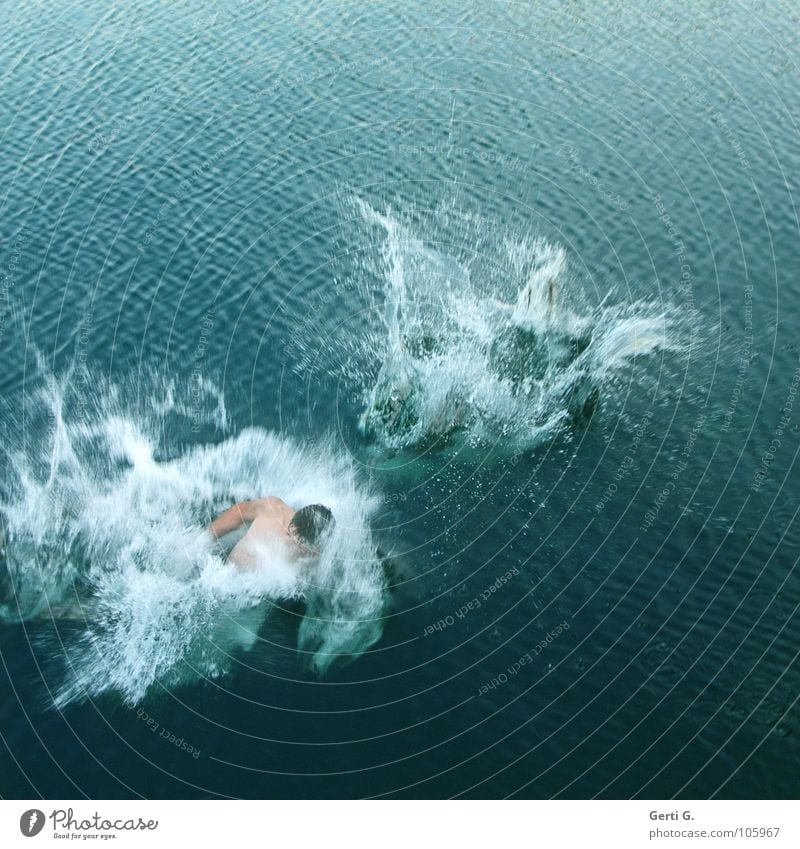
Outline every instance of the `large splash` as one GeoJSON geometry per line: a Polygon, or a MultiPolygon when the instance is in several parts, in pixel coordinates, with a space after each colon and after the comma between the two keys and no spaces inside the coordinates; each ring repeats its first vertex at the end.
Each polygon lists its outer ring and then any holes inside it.
{"type": "MultiPolygon", "coordinates": [[[[253,427],[213,444],[193,445],[199,405],[182,403],[180,389],[148,375],[146,399],[131,405],[124,399],[131,394],[78,370],[58,380],[48,375],[37,391],[19,402],[24,412],[6,432],[2,499],[5,539],[4,587],[0,587],[0,617],[7,622],[66,617],[77,626],[61,648],[65,668],[53,700],[57,706],[107,692],[119,693],[129,704],[141,700],[150,689],[216,676],[229,669],[234,655],[255,645],[265,619],[286,600],[300,599],[305,605],[296,648],[307,666],[321,674],[334,662],[354,660],[380,637],[385,582],[368,525],[376,504],[358,483],[353,465],[329,445],[305,445],[253,427]],[[317,568],[299,574],[275,550],[261,569],[246,573],[235,571],[204,529],[209,520],[233,502],[270,494],[278,495],[294,507],[319,501],[330,506],[338,522],[317,568]]],[[[208,423],[218,430],[226,426],[224,404],[209,384],[208,423]]]]}
{"type": "Polygon", "coordinates": [[[358,263],[353,275],[380,323],[364,336],[361,359],[374,363],[349,376],[361,379],[365,405],[360,422],[364,436],[388,448],[399,449],[445,439],[456,431],[472,440],[499,442],[511,450],[526,447],[591,416],[603,394],[636,358],[679,348],[681,332],[675,309],[645,300],[614,304],[611,294],[593,305],[569,270],[565,250],[540,238],[499,238],[491,222],[468,216],[454,217],[440,211],[424,239],[415,234],[426,225],[380,211],[358,199],[358,215],[377,236],[378,248],[358,263]]]}

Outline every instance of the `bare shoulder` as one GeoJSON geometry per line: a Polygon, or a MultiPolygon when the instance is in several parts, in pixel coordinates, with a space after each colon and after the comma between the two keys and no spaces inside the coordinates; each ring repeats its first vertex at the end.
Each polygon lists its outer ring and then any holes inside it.
{"type": "Polygon", "coordinates": [[[254,500],[249,502],[254,512],[272,515],[280,515],[284,514],[288,511],[294,513],[291,507],[280,498],[276,496],[268,496],[263,498],[254,500]]]}

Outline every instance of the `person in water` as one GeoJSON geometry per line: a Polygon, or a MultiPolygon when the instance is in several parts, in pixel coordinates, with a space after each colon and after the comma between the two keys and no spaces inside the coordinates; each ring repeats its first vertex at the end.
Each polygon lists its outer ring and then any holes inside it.
{"type": "Polygon", "coordinates": [[[237,503],[218,516],[207,528],[214,538],[219,539],[248,525],[246,531],[229,553],[228,558],[239,571],[253,570],[276,545],[282,546],[288,554],[290,562],[298,566],[301,562],[318,557],[324,537],[335,528],[335,521],[329,508],[320,504],[308,505],[296,511],[277,496],[263,498],[237,503]]]}
{"type": "MultiPolygon", "coordinates": [[[[207,527],[215,541],[246,528],[227,556],[237,570],[245,572],[255,570],[262,564],[274,561],[275,555],[299,574],[302,568],[319,558],[326,536],[335,528],[335,520],[329,508],[320,504],[308,505],[296,511],[278,497],[268,497],[235,504],[221,514],[207,527]]],[[[7,539],[3,518],[0,515],[0,605],[13,604],[16,594],[5,551],[7,539]]],[[[88,600],[84,597],[75,604],[47,604],[47,618],[86,618],[88,600]]]]}

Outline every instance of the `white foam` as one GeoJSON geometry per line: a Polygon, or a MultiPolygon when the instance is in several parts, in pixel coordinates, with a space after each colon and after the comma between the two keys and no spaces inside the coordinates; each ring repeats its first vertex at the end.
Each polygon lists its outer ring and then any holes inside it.
{"type": "Polygon", "coordinates": [[[85,618],[83,631],[65,646],[66,675],[54,701],[59,708],[77,699],[114,691],[130,702],[138,701],[155,685],[168,686],[222,674],[230,667],[232,654],[253,647],[264,619],[281,599],[305,598],[309,619],[299,630],[300,657],[313,669],[324,673],[335,659],[354,659],[380,637],[384,582],[369,529],[369,517],[377,504],[357,481],[354,465],[330,445],[305,446],[255,427],[213,444],[190,447],[168,458],[160,455],[165,416],[174,416],[179,407],[168,387],[155,385],[147,416],[130,411],[114,388],[85,379],[79,384],[47,378],[35,402],[40,425],[9,448],[13,473],[4,488],[2,508],[8,529],[6,549],[15,594],[0,610],[6,621],[44,616],[75,598],[74,582],[78,582],[83,602],[70,615],[85,618]],[[311,502],[328,504],[337,519],[336,533],[317,570],[299,571],[280,547],[258,551],[258,568],[242,573],[231,566],[203,528],[206,523],[233,502],[271,494],[279,495],[295,508],[311,502]]]}
{"type": "Polygon", "coordinates": [[[643,300],[613,305],[610,298],[593,307],[570,272],[565,249],[540,238],[496,238],[487,222],[467,216],[437,215],[457,232],[439,232],[434,221],[426,238],[456,243],[451,254],[435,249],[414,234],[417,226],[388,212],[380,213],[359,199],[355,204],[364,221],[377,232],[379,262],[367,260],[354,270],[358,289],[384,321],[365,340],[361,353],[365,410],[361,419],[362,430],[384,447],[403,448],[457,431],[469,438],[498,440],[511,449],[533,444],[586,414],[602,394],[613,391],[613,378],[637,358],[679,348],[685,335],[674,307],[643,300]],[[382,292],[376,294],[374,279],[383,280],[382,292]],[[459,254],[458,239],[467,247],[459,254]]]}

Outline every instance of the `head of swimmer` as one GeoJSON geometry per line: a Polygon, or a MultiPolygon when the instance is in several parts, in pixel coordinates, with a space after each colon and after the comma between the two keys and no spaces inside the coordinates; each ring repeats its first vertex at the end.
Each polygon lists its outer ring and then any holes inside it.
{"type": "Polygon", "coordinates": [[[327,535],[331,533],[335,526],[335,520],[329,508],[320,504],[311,504],[296,511],[288,526],[289,532],[302,549],[313,555],[318,555],[327,535]]]}

